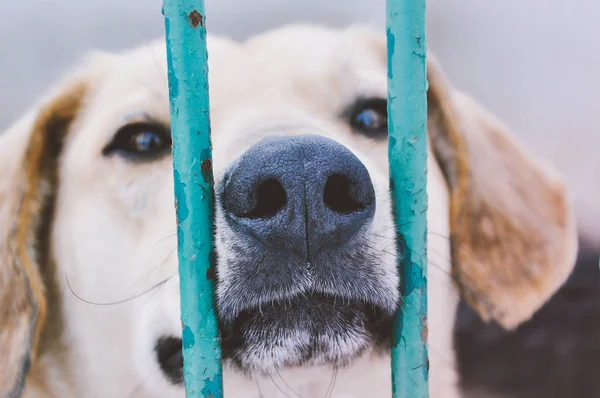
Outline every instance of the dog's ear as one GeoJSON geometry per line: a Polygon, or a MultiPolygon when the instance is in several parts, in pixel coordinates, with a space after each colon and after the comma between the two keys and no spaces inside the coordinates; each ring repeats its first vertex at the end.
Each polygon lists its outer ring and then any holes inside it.
{"type": "Polygon", "coordinates": [[[570,198],[563,182],[553,169],[525,149],[500,122],[465,95],[449,87],[443,74],[433,58],[428,53],[428,130],[431,145],[445,176],[450,194],[450,223],[453,278],[465,300],[487,321],[494,320],[507,329],[513,328],[529,318],[556,291],[569,275],[574,264],[577,248],[575,224],[570,198]]]}
{"type": "Polygon", "coordinates": [[[60,151],[72,123],[82,105],[87,87],[85,80],[81,79],[62,85],[56,94],[8,130],[0,133],[0,234],[0,358],[0,397],[18,397],[23,389],[29,369],[35,359],[48,311],[48,279],[53,270],[49,253],[50,225],[52,221],[53,202],[58,182],[57,171],[60,151]]]}

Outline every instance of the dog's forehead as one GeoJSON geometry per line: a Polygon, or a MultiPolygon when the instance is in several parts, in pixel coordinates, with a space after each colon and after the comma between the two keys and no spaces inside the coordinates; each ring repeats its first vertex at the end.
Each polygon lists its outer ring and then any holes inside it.
{"type": "Polygon", "coordinates": [[[245,61],[242,65],[272,78],[284,78],[304,77],[314,75],[321,77],[334,75],[344,78],[349,78],[360,69],[382,68],[376,53],[381,49],[376,46],[375,37],[372,32],[359,29],[335,30],[319,27],[296,25],[276,30],[254,37],[240,46],[245,61]]]}
{"type": "MultiPolygon", "coordinates": [[[[210,34],[208,39],[211,98],[211,106],[216,109],[254,106],[258,104],[299,106],[308,104],[317,109],[339,108],[345,101],[352,101],[355,96],[385,95],[385,67],[378,49],[366,32],[351,29],[342,31],[306,26],[293,26],[260,35],[244,43],[238,43],[210,34]]],[[[100,103],[105,108],[107,103],[121,110],[138,108],[168,119],[168,94],[166,53],[163,39],[144,46],[94,61],[106,69],[105,78],[98,88],[95,102],[100,103]]]]}

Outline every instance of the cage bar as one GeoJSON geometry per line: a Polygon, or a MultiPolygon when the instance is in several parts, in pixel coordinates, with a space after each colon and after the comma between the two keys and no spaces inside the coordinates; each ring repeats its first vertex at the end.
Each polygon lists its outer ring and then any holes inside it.
{"type": "Polygon", "coordinates": [[[427,303],[427,145],[427,106],[425,0],[387,0],[388,98],[388,112],[390,183],[397,229],[399,257],[398,268],[400,278],[401,308],[394,323],[392,346],[392,384],[393,398],[425,398],[429,396],[428,380],[427,303]]]}
{"type": "Polygon", "coordinates": [[[213,260],[213,206],[214,198],[210,128],[206,32],[203,0],[164,0],[163,12],[165,21],[173,153],[175,203],[176,209],[181,305],[182,337],[186,398],[212,397],[223,398],[221,352],[216,314],[213,305],[213,283],[211,279],[209,269],[213,260]]]}
{"type": "MultiPolygon", "coordinates": [[[[213,283],[209,277],[213,247],[213,182],[210,131],[207,54],[204,4],[203,0],[165,0],[163,11],[165,17],[173,151],[175,201],[177,212],[177,227],[182,319],[185,388],[188,398],[204,397],[223,398],[221,352],[216,315],[213,306],[213,283]]],[[[392,348],[392,384],[393,398],[424,398],[429,396],[428,381],[427,306],[427,136],[425,0],[387,0],[388,96],[390,184],[398,236],[401,307],[394,324],[392,348]]]]}

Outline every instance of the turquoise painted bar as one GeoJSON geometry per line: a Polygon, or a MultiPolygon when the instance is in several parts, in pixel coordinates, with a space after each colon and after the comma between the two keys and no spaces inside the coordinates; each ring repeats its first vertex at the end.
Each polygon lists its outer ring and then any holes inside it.
{"type": "Polygon", "coordinates": [[[177,216],[177,230],[181,303],[182,334],[186,396],[190,398],[206,397],[223,398],[221,352],[217,320],[213,304],[213,282],[208,271],[213,257],[213,207],[214,197],[210,129],[206,32],[203,0],[164,0],[163,12],[165,20],[173,152],[175,204],[177,216]]]}
{"type": "Polygon", "coordinates": [[[393,199],[398,236],[398,245],[401,255],[398,266],[401,279],[400,290],[402,297],[401,310],[395,321],[392,346],[392,389],[394,398],[425,398],[429,396],[428,380],[427,305],[427,192],[426,188],[427,174],[427,104],[425,12],[425,0],[387,0],[388,89],[388,108],[390,183],[393,199]]]}

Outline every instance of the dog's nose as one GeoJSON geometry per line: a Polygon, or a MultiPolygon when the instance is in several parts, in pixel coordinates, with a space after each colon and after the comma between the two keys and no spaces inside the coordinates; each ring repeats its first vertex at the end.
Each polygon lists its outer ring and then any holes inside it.
{"type": "Polygon", "coordinates": [[[255,145],[239,158],[226,173],[221,190],[221,200],[227,221],[234,231],[247,235],[276,250],[290,251],[308,257],[325,248],[336,246],[350,239],[371,220],[375,211],[375,193],[368,171],[361,161],[346,147],[332,140],[318,136],[296,136],[292,137],[273,137],[267,138],[255,145]]]}

